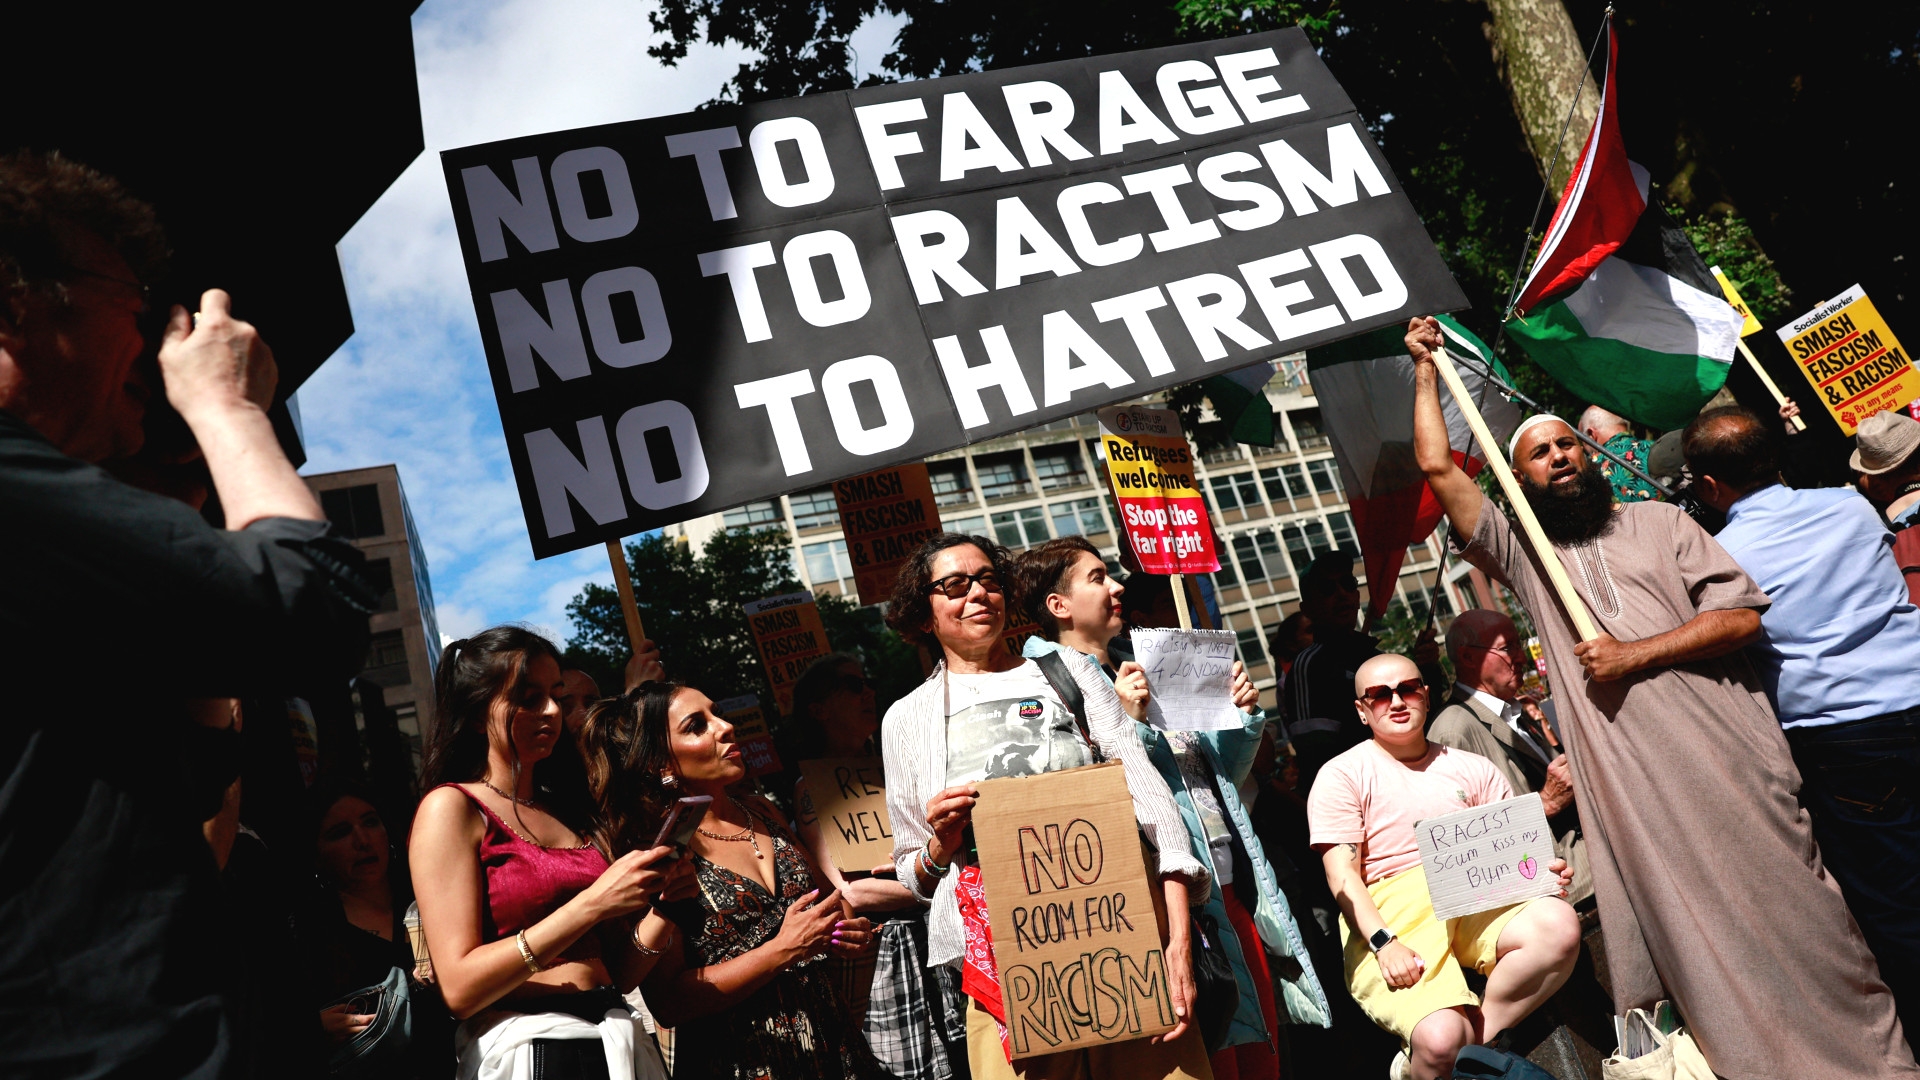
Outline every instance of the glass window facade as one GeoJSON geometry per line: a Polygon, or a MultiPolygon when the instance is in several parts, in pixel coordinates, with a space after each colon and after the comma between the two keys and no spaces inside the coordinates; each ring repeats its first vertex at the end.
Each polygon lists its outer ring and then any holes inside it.
{"type": "Polygon", "coordinates": [[[845,541],[840,539],[807,545],[802,548],[808,578],[816,586],[832,582],[852,579],[853,572],[845,541]]]}
{"type": "Polygon", "coordinates": [[[943,507],[973,501],[974,497],[971,480],[963,460],[937,463],[929,465],[929,475],[937,506],[943,507]]]}
{"type": "Polygon", "coordinates": [[[1038,448],[1033,450],[1034,473],[1043,491],[1082,486],[1088,483],[1088,475],[1076,443],[1038,448]]]}
{"type": "Polygon", "coordinates": [[[1101,511],[1099,498],[1095,497],[1051,504],[1048,508],[1052,519],[1055,536],[1083,535],[1093,535],[1107,532],[1108,528],[1101,511]]]}
{"type": "Polygon", "coordinates": [[[1018,510],[992,514],[992,521],[995,539],[1001,544],[1008,547],[1028,546],[1041,543],[1050,538],[1047,528],[1045,511],[1039,507],[1029,507],[1018,510]]]}
{"type": "Polygon", "coordinates": [[[723,524],[730,528],[742,527],[753,528],[771,525],[783,525],[783,518],[779,505],[776,499],[750,503],[723,513],[723,524]]]}
{"type": "Polygon", "coordinates": [[[798,493],[789,496],[795,527],[799,530],[838,526],[839,518],[836,499],[830,486],[798,493]]]}

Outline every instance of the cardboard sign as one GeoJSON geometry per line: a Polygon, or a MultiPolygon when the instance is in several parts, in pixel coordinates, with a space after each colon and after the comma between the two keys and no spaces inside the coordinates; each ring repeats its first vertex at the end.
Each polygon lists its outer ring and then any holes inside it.
{"type": "Polygon", "coordinates": [[[832,651],[812,592],[801,591],[749,602],[744,605],[755,646],[761,657],[781,715],[790,713],[793,701],[793,686],[814,660],[832,651]]]}
{"type": "Polygon", "coordinates": [[[748,778],[779,772],[782,766],[757,696],[749,694],[726,699],[715,703],[714,712],[734,726],[734,738],[741,751],[748,778]]]}
{"type": "Polygon", "coordinates": [[[1354,105],[1298,28],[1157,49],[837,91],[519,138],[445,152],[441,164],[533,551],[540,558],[994,438],[1466,302],[1354,105]]]}
{"type": "Polygon", "coordinates": [[[886,804],[883,763],[879,757],[817,759],[800,762],[802,777],[821,831],[827,841],[829,857],[842,873],[869,872],[875,867],[891,863],[894,840],[886,804]]]}
{"type": "Polygon", "coordinates": [[[1555,856],[1552,834],[1537,792],[1417,821],[1415,827],[1435,916],[1442,920],[1495,909],[1536,897],[1558,895],[1559,879],[1545,868],[1555,856]]]}
{"type": "Polygon", "coordinates": [[[1855,435],[1860,422],[1875,412],[1903,408],[1920,396],[1920,377],[1893,334],[1858,284],[1775,331],[1846,435],[1855,435]]]}
{"type": "Polygon", "coordinates": [[[1734,285],[1718,265],[1710,267],[1710,271],[1721,287],[1724,295],[1729,302],[1745,319],[1739,335],[1744,338],[1763,329],[1762,325],[1742,299],[1734,285]]]}
{"type": "Polygon", "coordinates": [[[1144,571],[1159,574],[1216,572],[1219,568],[1209,514],[1194,477],[1193,456],[1174,411],[1136,406],[1099,409],[1103,454],[1119,508],[1122,527],[1144,571]]]}
{"type": "Polygon", "coordinates": [[[924,541],[944,532],[927,468],[923,462],[914,462],[841,480],[833,485],[860,604],[871,606],[889,600],[901,566],[924,541]]]}
{"type": "Polygon", "coordinates": [[[1059,772],[979,782],[973,820],[1012,1055],[1016,1059],[1153,1036],[1174,1027],[1175,1018],[1149,879],[1121,764],[1112,762],[1059,772]]]}
{"type": "Polygon", "coordinates": [[[1163,730],[1228,730],[1241,728],[1243,720],[1232,700],[1232,666],[1236,659],[1236,637],[1230,630],[1136,629],[1131,633],[1136,661],[1144,667],[1151,691],[1148,707],[1148,722],[1163,730]]]}

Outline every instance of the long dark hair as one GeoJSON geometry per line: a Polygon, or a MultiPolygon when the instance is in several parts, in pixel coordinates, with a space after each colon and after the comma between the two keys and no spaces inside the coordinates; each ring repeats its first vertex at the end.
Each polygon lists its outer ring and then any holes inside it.
{"type": "Polygon", "coordinates": [[[661,778],[675,772],[668,731],[668,714],[674,697],[686,688],[679,683],[650,681],[616,698],[602,700],[589,707],[579,737],[592,813],[594,839],[610,859],[650,844],[676,794],[661,778]]]}
{"type": "MultiPolygon", "coordinates": [[[[494,701],[519,687],[532,661],[543,656],[559,662],[559,650],[542,635],[520,626],[502,625],[453,642],[443,650],[436,675],[436,711],[433,737],[425,755],[424,782],[428,789],[447,783],[480,781],[486,775],[488,758],[488,729],[494,701]]],[[[577,833],[589,818],[590,801],[579,779],[578,751],[571,738],[557,738],[551,756],[533,766],[535,786],[544,807],[577,833]]],[[[516,791],[521,770],[517,749],[508,740],[516,791]]]]}

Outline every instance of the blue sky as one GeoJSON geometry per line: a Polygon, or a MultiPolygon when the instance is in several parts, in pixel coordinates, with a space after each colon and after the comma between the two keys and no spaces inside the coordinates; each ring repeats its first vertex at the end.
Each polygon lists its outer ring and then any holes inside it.
{"type": "MultiPolygon", "coordinates": [[[[428,0],[412,19],[426,149],[338,245],[357,332],[298,392],[309,456],[306,473],[397,463],[427,551],[441,632],[451,639],[499,622],[527,622],[565,639],[565,604],[589,580],[611,585],[611,572],[600,546],[535,562],[518,503],[438,160],[439,150],[524,135],[686,111],[713,97],[747,53],[698,46],[675,68],[664,67],[645,52],[656,39],[646,20],[653,5],[632,0],[497,0],[491,3],[428,0]]],[[[862,74],[877,67],[899,24],[875,20],[853,38],[862,74]]]]}

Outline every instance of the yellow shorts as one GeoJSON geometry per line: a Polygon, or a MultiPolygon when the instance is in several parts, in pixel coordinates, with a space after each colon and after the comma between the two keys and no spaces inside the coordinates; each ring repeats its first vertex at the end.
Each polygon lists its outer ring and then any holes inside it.
{"type": "Polygon", "coordinates": [[[1354,935],[1346,920],[1340,920],[1347,987],[1356,1001],[1376,1025],[1399,1036],[1404,1046],[1421,1020],[1437,1011],[1458,1006],[1478,1006],[1481,1000],[1467,987],[1461,967],[1469,966],[1484,976],[1492,970],[1497,957],[1496,944],[1503,929],[1531,901],[1444,921],[1435,919],[1422,867],[1418,866],[1370,885],[1368,891],[1387,926],[1396,933],[1398,941],[1418,954],[1426,964],[1420,981],[1407,989],[1393,990],[1387,985],[1377,959],[1364,940],[1354,935]]]}

